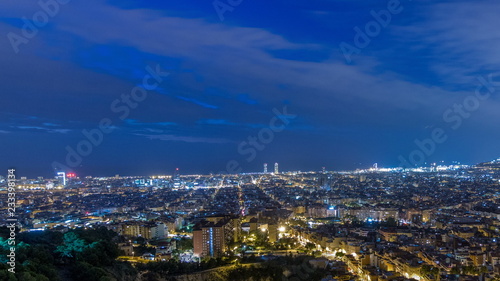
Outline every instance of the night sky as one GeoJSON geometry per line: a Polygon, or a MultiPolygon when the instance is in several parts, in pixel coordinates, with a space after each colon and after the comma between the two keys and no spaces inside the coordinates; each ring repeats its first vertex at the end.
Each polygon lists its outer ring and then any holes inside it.
{"type": "Polygon", "coordinates": [[[277,161],[281,170],[339,170],[371,167],[376,162],[380,167],[400,166],[401,157],[419,162],[459,161],[468,165],[500,158],[499,96],[500,92],[500,34],[498,14],[500,1],[432,1],[298,0],[142,1],[136,0],[92,1],[43,0],[39,1],[5,0],[0,2],[0,169],[16,168],[19,176],[53,176],[56,170],[70,170],[84,176],[172,174],[177,166],[182,173],[249,172],[261,171],[263,163],[268,163],[269,171],[277,161]]]}

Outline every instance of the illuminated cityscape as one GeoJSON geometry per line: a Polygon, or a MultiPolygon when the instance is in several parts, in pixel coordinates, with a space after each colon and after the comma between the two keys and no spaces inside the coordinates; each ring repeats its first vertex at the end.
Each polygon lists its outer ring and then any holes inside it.
{"type": "MultiPolygon", "coordinates": [[[[258,262],[290,256],[310,256],[313,270],[319,267],[325,275],[338,280],[472,280],[476,277],[494,279],[500,267],[500,160],[473,165],[435,165],[408,169],[375,167],[352,171],[295,171],[268,173],[182,175],[177,168],[172,175],[124,177],[79,177],[73,173],[59,174],[55,178],[18,179],[18,219],[22,232],[63,231],[70,229],[109,229],[124,238],[118,245],[123,254],[117,258],[134,264],[178,260],[189,264],[212,258],[231,259],[233,264],[251,257],[258,262]]],[[[6,201],[7,191],[0,192],[2,202],[6,201]]],[[[1,179],[4,188],[7,180],[1,179]]]]}
{"type": "Polygon", "coordinates": [[[0,281],[500,281],[500,56],[499,1],[347,0],[212,0],[208,1],[116,0],[3,0],[0,5],[0,281]]]}

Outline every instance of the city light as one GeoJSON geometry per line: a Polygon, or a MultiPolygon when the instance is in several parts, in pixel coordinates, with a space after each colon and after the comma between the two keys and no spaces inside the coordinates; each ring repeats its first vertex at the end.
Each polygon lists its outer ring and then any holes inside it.
{"type": "Polygon", "coordinates": [[[233,0],[193,1],[90,1],[42,0],[38,1],[2,1],[0,27],[4,41],[1,47],[0,175],[0,240],[5,280],[285,280],[500,281],[500,94],[499,16],[500,0],[468,1],[267,1],[233,0]]]}

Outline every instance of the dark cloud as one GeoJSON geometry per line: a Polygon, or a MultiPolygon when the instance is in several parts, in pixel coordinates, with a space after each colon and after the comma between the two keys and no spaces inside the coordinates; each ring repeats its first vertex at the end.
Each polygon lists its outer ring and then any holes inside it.
{"type": "MultiPolygon", "coordinates": [[[[237,7],[222,23],[210,4],[130,1],[73,1],[60,7],[59,12],[15,53],[7,37],[9,33],[22,34],[23,17],[30,18],[41,9],[35,2],[25,0],[0,2],[0,34],[4,34],[0,48],[0,95],[0,134],[4,145],[0,148],[1,166],[20,165],[30,173],[51,174],[51,161],[64,161],[66,146],[74,146],[85,137],[82,130],[96,129],[104,118],[111,120],[114,131],[75,169],[85,173],[126,173],[158,171],[182,164],[191,172],[221,171],[230,159],[239,159],[245,171],[260,170],[261,162],[280,162],[283,169],[351,168],[376,162],[397,166],[397,156],[414,150],[414,139],[428,137],[432,128],[447,126],[442,117],[445,111],[474,93],[478,77],[494,73],[500,62],[497,53],[500,35],[496,28],[498,3],[491,1],[402,2],[404,10],[347,65],[338,47],[342,41],[351,41],[355,35],[354,26],[362,27],[373,19],[369,11],[385,9],[385,3],[368,4],[364,1],[276,1],[253,1],[237,7]],[[297,117],[264,148],[253,162],[247,163],[238,152],[238,145],[268,126],[275,115],[273,109],[281,109],[285,105],[297,117]],[[113,102],[130,93],[149,73],[145,67],[157,65],[170,74],[123,118],[112,109],[113,102]],[[19,146],[28,145],[22,138],[37,144],[24,150],[19,146]]],[[[450,140],[429,157],[429,161],[446,160],[477,161],[480,154],[486,160],[498,157],[498,96],[492,95],[467,119],[459,130],[450,133],[450,140]]]]}

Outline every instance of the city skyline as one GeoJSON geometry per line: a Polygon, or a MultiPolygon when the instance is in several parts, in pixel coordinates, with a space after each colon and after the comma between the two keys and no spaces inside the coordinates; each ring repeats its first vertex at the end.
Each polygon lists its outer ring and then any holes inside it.
{"type": "Polygon", "coordinates": [[[162,281],[169,280],[270,281],[500,281],[500,77],[499,0],[389,0],[381,1],[345,0],[212,0],[208,1],[112,0],[6,0],[0,2],[0,136],[0,280],[57,280],[162,281]]]}
{"type": "Polygon", "coordinates": [[[302,169],[287,169],[278,171],[278,163],[274,163],[272,171],[267,170],[267,163],[263,163],[262,170],[253,170],[230,173],[226,170],[215,172],[204,173],[200,172],[189,172],[177,167],[171,171],[164,171],[157,173],[150,173],[140,174],[136,173],[130,174],[82,174],[78,173],[74,170],[70,170],[65,172],[57,172],[56,174],[40,175],[33,176],[21,173],[14,167],[9,168],[16,170],[16,174],[19,178],[28,179],[35,179],[40,178],[49,179],[54,178],[60,181],[63,177],[65,182],[69,178],[79,178],[92,177],[96,178],[135,177],[169,177],[174,178],[182,176],[207,175],[250,175],[269,174],[274,175],[296,173],[349,173],[356,172],[360,173],[371,172],[401,172],[405,171],[418,172],[436,171],[469,167],[493,163],[493,164],[500,163],[500,158],[489,161],[485,161],[471,164],[454,161],[451,163],[425,163],[425,165],[412,167],[396,166],[378,166],[378,162],[361,168],[351,169],[328,169],[324,166],[317,169],[306,170],[302,169]]]}
{"type": "Polygon", "coordinates": [[[487,163],[471,166],[434,166],[424,169],[386,169],[375,163],[369,169],[347,172],[329,173],[324,166],[320,171],[291,173],[275,171],[266,173],[219,175],[181,175],[181,169],[175,169],[174,176],[140,177],[78,177],[72,173],[60,173],[57,179],[24,179],[11,169],[7,178],[0,177],[0,195],[2,202],[18,201],[18,208],[3,206],[3,233],[0,242],[18,247],[0,247],[1,254],[11,260],[1,265],[11,273],[35,276],[36,280],[59,280],[57,275],[65,271],[77,280],[99,280],[99,276],[117,280],[139,279],[144,280],[186,279],[199,280],[211,279],[224,281],[245,280],[385,280],[418,281],[498,280],[500,265],[500,200],[497,195],[500,185],[500,159],[487,163]],[[56,260],[67,257],[68,252],[75,257],[62,264],[56,260]],[[21,254],[27,247],[34,255],[21,254]],[[297,271],[297,261],[302,261],[302,266],[297,271]],[[117,270],[123,277],[115,278],[117,270]],[[17,230],[13,222],[20,222],[17,230]],[[38,258],[42,252],[46,258],[38,258]]]}

